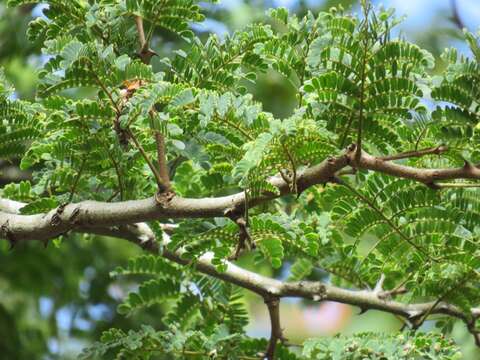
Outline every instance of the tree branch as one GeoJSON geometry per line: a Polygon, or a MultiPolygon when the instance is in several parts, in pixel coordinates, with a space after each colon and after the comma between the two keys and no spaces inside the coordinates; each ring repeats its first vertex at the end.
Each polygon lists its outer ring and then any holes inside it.
{"type": "Polygon", "coordinates": [[[271,334],[269,342],[265,356],[268,360],[272,360],[275,358],[275,354],[276,346],[278,341],[285,341],[280,323],[280,311],[279,307],[280,305],[280,301],[278,297],[265,297],[264,301],[268,308],[271,326],[271,334]]]}
{"type": "Polygon", "coordinates": [[[147,64],[150,63],[151,57],[157,54],[155,52],[150,48],[148,43],[145,37],[145,34],[143,24],[143,20],[141,16],[135,16],[135,21],[139,38],[140,46],[140,50],[138,54],[143,63],[147,64]]]}
{"type": "Polygon", "coordinates": [[[165,186],[165,191],[169,191],[171,188],[169,173],[168,167],[166,159],[166,154],[165,141],[164,137],[159,131],[155,132],[155,137],[157,149],[157,155],[158,169],[159,175],[162,181],[165,186]]]}
{"type": "MultiPolygon", "coordinates": [[[[0,233],[0,238],[7,238],[19,240],[44,240],[57,236],[80,225],[113,226],[169,218],[196,218],[223,217],[230,212],[243,212],[245,205],[245,192],[240,192],[235,194],[221,197],[196,199],[190,198],[175,197],[159,203],[155,197],[141,200],[135,200],[112,203],[91,201],[84,201],[79,203],[66,205],[59,215],[55,209],[47,213],[32,215],[22,215],[10,214],[0,211],[0,226],[4,229],[0,233]]],[[[435,181],[453,179],[480,179],[480,169],[468,163],[461,168],[445,169],[423,169],[398,164],[372,156],[363,151],[356,167],[363,169],[376,171],[393,176],[415,180],[434,187],[435,181]]],[[[335,181],[335,174],[347,166],[355,163],[354,159],[356,146],[352,144],[343,155],[327,159],[319,164],[309,168],[298,174],[297,187],[299,193],[314,185],[335,181]]],[[[279,190],[279,195],[266,192],[255,198],[249,200],[250,208],[278,197],[293,193],[291,187],[281,176],[274,176],[268,181],[279,190]]]]}
{"type": "MultiPolygon", "coordinates": [[[[418,168],[394,163],[371,155],[362,150],[360,158],[357,162],[350,152],[349,157],[350,157],[349,162],[358,168],[362,169],[375,171],[379,172],[400,178],[412,179],[433,187],[436,181],[444,180],[463,179],[473,179],[480,180],[480,169],[466,161],[463,167],[447,169],[432,169],[418,168]]],[[[350,147],[356,147],[353,143],[350,147]]]]}
{"type": "Polygon", "coordinates": [[[167,185],[161,175],[159,171],[153,164],[150,159],[148,155],[141,144],[139,142],[130,129],[125,130],[127,131],[128,136],[133,142],[136,148],[137,148],[148,165],[150,169],[154,175],[160,192],[164,192],[168,189],[167,185]]]}
{"type": "MultiPolygon", "coordinates": [[[[163,192],[169,191],[171,187],[166,157],[165,141],[164,136],[160,132],[156,131],[155,134],[155,138],[157,151],[158,163],[158,174],[154,174],[160,178],[164,189],[160,188],[160,191],[163,192]]],[[[135,21],[139,38],[140,48],[139,55],[143,63],[149,64],[152,56],[156,54],[153,50],[149,48],[149,45],[145,35],[143,24],[143,20],[141,16],[135,16],[135,21]]],[[[152,115],[153,111],[152,109],[149,114],[152,115]]]]}
{"type": "MultiPolygon", "coordinates": [[[[267,303],[272,323],[272,334],[277,340],[283,338],[275,302],[284,297],[296,297],[321,301],[332,301],[357,306],[364,310],[378,310],[397,315],[410,321],[421,318],[426,315],[445,314],[459,319],[467,324],[467,328],[474,336],[480,345],[480,337],[474,325],[475,320],[480,316],[480,308],[472,308],[467,314],[456,306],[443,301],[409,304],[391,300],[381,295],[382,279],[375,290],[350,290],[315,281],[284,282],[258,274],[242,268],[228,261],[224,261],[226,270],[220,273],[212,263],[214,253],[208,252],[198,258],[194,265],[198,271],[249,290],[263,297],[267,303]]],[[[149,226],[144,223],[135,223],[137,224],[114,226],[102,226],[98,224],[92,224],[77,226],[73,231],[81,233],[87,233],[113,237],[127,240],[137,245],[146,251],[165,258],[181,265],[191,265],[191,261],[182,257],[182,250],[172,251],[161,245],[168,243],[168,233],[172,231],[172,225],[165,224],[164,239],[158,241],[149,226]]],[[[10,215],[17,214],[20,208],[26,204],[10,200],[0,199],[0,218],[9,212],[10,215]]],[[[67,211],[68,204],[62,213],[67,211]]],[[[2,226],[1,236],[4,231],[2,226]]],[[[13,216],[26,217],[20,215],[13,216]]]]}
{"type": "MultiPolygon", "coordinates": [[[[80,226],[87,226],[106,227],[169,218],[196,218],[223,217],[232,212],[242,213],[245,206],[245,193],[243,191],[232,195],[220,197],[195,199],[176,196],[166,201],[159,202],[156,197],[140,200],[134,200],[112,203],[106,202],[86,201],[65,205],[60,213],[57,208],[47,213],[32,215],[24,215],[10,214],[0,211],[0,225],[3,229],[0,233],[0,238],[13,238],[17,240],[43,240],[52,238],[80,226]]],[[[307,169],[299,174],[297,181],[297,187],[300,192],[311,186],[331,181],[335,173],[347,165],[348,159],[347,154],[336,157],[330,158],[317,165],[307,169]]],[[[291,194],[291,187],[279,175],[271,178],[269,182],[278,189],[279,195],[268,192],[249,200],[249,207],[255,206],[284,195],[291,194]]]]}
{"type": "Polygon", "coordinates": [[[447,151],[448,147],[444,145],[440,145],[436,147],[419,150],[408,151],[394,155],[384,156],[378,158],[384,161],[388,161],[408,158],[417,157],[421,157],[426,155],[433,154],[439,155],[447,151]]]}
{"type": "MultiPolygon", "coordinates": [[[[478,331],[474,325],[474,320],[480,316],[480,308],[473,308],[467,313],[456,306],[443,301],[436,301],[410,304],[391,300],[382,297],[378,290],[350,290],[315,281],[284,282],[252,272],[226,261],[226,270],[220,273],[211,262],[214,256],[212,252],[208,252],[198,258],[194,265],[195,269],[202,273],[206,274],[249,290],[263,297],[266,301],[272,322],[272,334],[277,340],[283,338],[278,315],[278,300],[284,297],[295,297],[309,299],[316,301],[330,301],[357,306],[364,310],[377,310],[400,316],[411,322],[427,315],[443,314],[457,318],[466,323],[468,329],[475,337],[479,339],[478,331]]],[[[182,257],[182,250],[174,252],[160,246],[161,242],[156,241],[153,231],[145,224],[141,223],[117,227],[89,227],[77,228],[77,232],[89,233],[125,239],[156,255],[160,255],[171,261],[183,265],[191,265],[190,261],[182,257]]]]}

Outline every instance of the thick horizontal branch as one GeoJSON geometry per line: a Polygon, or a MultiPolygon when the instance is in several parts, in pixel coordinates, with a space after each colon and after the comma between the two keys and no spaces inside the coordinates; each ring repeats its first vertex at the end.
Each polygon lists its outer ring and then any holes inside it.
{"type": "MultiPolygon", "coordinates": [[[[22,240],[46,240],[62,234],[78,227],[105,227],[171,218],[201,218],[231,216],[232,213],[243,213],[245,202],[245,192],[241,192],[232,195],[220,197],[195,199],[176,196],[170,199],[161,197],[112,203],[91,201],[86,201],[74,204],[67,204],[44,214],[30,215],[9,214],[0,210],[0,238],[6,238],[12,242],[22,240]]],[[[449,169],[425,169],[402,165],[373,156],[363,151],[359,159],[355,155],[355,145],[351,145],[343,155],[330,158],[317,165],[307,169],[297,175],[297,189],[300,193],[312,185],[335,181],[335,174],[349,165],[358,168],[380,172],[393,176],[415,180],[435,188],[435,182],[440,180],[463,179],[480,179],[480,169],[468,163],[464,167],[449,169]]],[[[249,206],[252,207],[292,192],[292,187],[280,176],[275,176],[269,180],[272,185],[278,189],[278,194],[270,193],[265,193],[256,198],[249,199],[249,206]]]]}
{"type": "MultiPolygon", "coordinates": [[[[46,240],[62,234],[77,227],[104,227],[115,226],[168,218],[196,218],[221,217],[234,212],[242,213],[245,203],[245,193],[241,192],[233,195],[220,197],[195,199],[176,196],[159,203],[158,197],[113,203],[90,201],[64,205],[47,213],[32,215],[23,215],[13,214],[0,210],[0,238],[5,238],[11,241],[28,240],[46,240]]],[[[307,169],[299,175],[297,183],[298,190],[302,191],[311,186],[330,181],[335,173],[347,165],[347,154],[336,157],[330,158],[317,165],[307,169]]],[[[279,194],[265,193],[257,198],[249,199],[249,206],[251,207],[292,192],[288,183],[279,176],[270,178],[270,183],[277,188],[279,194]]]]}

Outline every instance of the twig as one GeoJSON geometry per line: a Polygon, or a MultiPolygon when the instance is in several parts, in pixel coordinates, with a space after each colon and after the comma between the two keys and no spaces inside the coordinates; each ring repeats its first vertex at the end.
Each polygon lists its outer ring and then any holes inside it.
{"type": "Polygon", "coordinates": [[[227,117],[221,118],[217,116],[216,117],[218,121],[228,125],[237,130],[246,138],[250,141],[254,141],[254,137],[251,135],[244,129],[237,124],[235,123],[230,121],[227,117]]]}
{"type": "MultiPolygon", "coordinates": [[[[157,147],[158,163],[158,175],[165,187],[162,191],[166,191],[170,189],[170,185],[169,174],[167,166],[164,137],[161,133],[157,132],[155,134],[155,139],[157,147]]],[[[135,16],[135,21],[137,29],[140,45],[139,56],[144,64],[149,64],[152,56],[157,54],[153,50],[149,48],[149,40],[146,39],[143,24],[143,20],[141,16],[135,16]]],[[[148,35],[150,40],[151,31],[148,35]]],[[[152,109],[151,113],[154,111],[152,109]]]]}
{"type": "Polygon", "coordinates": [[[70,194],[69,197],[68,202],[69,204],[72,200],[77,186],[83,171],[85,163],[87,158],[85,156],[82,160],[79,170],[71,188],[70,194]]]}
{"type": "Polygon", "coordinates": [[[360,106],[358,124],[358,131],[355,158],[356,162],[360,161],[361,156],[362,144],[362,133],[364,116],[363,112],[364,110],[365,90],[366,72],[367,62],[368,44],[368,40],[367,36],[369,25],[369,16],[370,4],[366,2],[362,2],[362,6],[364,11],[365,22],[363,32],[363,42],[364,50],[362,62],[361,75],[360,100],[360,106]]]}
{"type": "Polygon", "coordinates": [[[166,188],[165,191],[169,191],[171,187],[168,166],[167,167],[166,155],[165,140],[163,134],[157,131],[155,133],[155,137],[157,152],[158,169],[160,178],[161,178],[166,188]]]}
{"type": "Polygon", "coordinates": [[[133,142],[135,146],[139,151],[147,163],[155,178],[160,192],[164,192],[167,190],[167,186],[164,183],[162,178],[159,173],[157,169],[153,164],[142,146],[138,141],[131,130],[127,129],[126,131],[129,137],[133,142]]]}
{"type": "Polygon", "coordinates": [[[380,159],[384,161],[389,161],[402,159],[416,157],[420,157],[431,154],[439,155],[447,151],[448,151],[448,147],[444,145],[439,145],[439,146],[420,150],[416,150],[404,152],[398,154],[378,157],[378,159],[380,159]]]}
{"type": "MultiPolygon", "coordinates": [[[[480,180],[480,168],[467,161],[466,160],[464,166],[455,168],[432,169],[420,168],[404,165],[389,161],[384,161],[363,151],[362,151],[360,161],[355,160],[352,152],[347,153],[349,164],[353,164],[360,169],[371,170],[399,178],[405,178],[415,180],[430,186],[435,182],[443,180],[466,179],[471,179],[480,180]]],[[[355,144],[351,144],[350,148],[355,148],[355,144]]]]}
{"type": "Polygon", "coordinates": [[[451,0],[450,2],[452,10],[452,18],[451,18],[453,22],[459,29],[463,31],[464,27],[465,29],[466,27],[459,13],[457,1],[455,0],[451,0]]]}
{"type": "Polygon", "coordinates": [[[425,321],[433,311],[445,298],[446,297],[455,290],[462,284],[463,284],[468,276],[464,276],[461,281],[455,284],[451,287],[437,299],[429,309],[422,315],[418,318],[413,325],[413,329],[415,330],[419,328],[425,321]]]}
{"type": "Polygon", "coordinates": [[[147,44],[145,36],[143,24],[143,20],[141,16],[135,16],[135,21],[139,38],[140,45],[141,49],[142,52],[147,45],[147,44]]]}
{"type": "Polygon", "coordinates": [[[107,87],[103,83],[99,77],[93,69],[93,63],[90,62],[90,69],[92,73],[94,76],[95,80],[108,97],[110,101],[114,107],[115,111],[117,114],[117,115],[121,113],[121,110],[118,105],[117,102],[114,101],[112,94],[108,91],[107,87]]]}
{"type": "Polygon", "coordinates": [[[340,144],[340,146],[342,149],[345,145],[346,140],[352,124],[353,123],[354,115],[353,110],[352,112],[348,122],[341,139],[340,144]]]}
{"type": "Polygon", "coordinates": [[[292,168],[292,191],[296,194],[298,194],[297,181],[297,173],[295,161],[288,148],[283,141],[281,144],[288,158],[292,168]]]}
{"type": "Polygon", "coordinates": [[[418,136],[418,137],[415,143],[415,150],[418,150],[419,145],[422,138],[426,133],[428,131],[428,127],[426,125],[422,130],[418,136]]]}
{"type": "Polygon", "coordinates": [[[135,21],[139,38],[140,46],[140,50],[138,54],[141,59],[143,63],[148,64],[153,56],[157,54],[151,49],[149,47],[148,41],[146,40],[145,35],[143,24],[143,20],[141,16],[135,16],[135,21]]]}

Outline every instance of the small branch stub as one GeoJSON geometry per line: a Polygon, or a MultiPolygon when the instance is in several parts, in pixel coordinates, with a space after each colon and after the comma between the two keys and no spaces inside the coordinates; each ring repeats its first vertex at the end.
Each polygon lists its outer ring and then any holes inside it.
{"type": "Polygon", "coordinates": [[[225,216],[229,218],[236,223],[239,229],[239,236],[237,245],[233,254],[229,256],[228,260],[237,260],[243,250],[248,249],[254,249],[255,245],[250,236],[248,229],[248,225],[247,221],[244,216],[240,215],[235,211],[230,209],[225,212],[225,216]]]}
{"type": "Polygon", "coordinates": [[[165,207],[166,207],[171,200],[176,196],[175,192],[169,190],[165,191],[159,190],[155,195],[155,200],[158,205],[164,208],[165,207]]]}

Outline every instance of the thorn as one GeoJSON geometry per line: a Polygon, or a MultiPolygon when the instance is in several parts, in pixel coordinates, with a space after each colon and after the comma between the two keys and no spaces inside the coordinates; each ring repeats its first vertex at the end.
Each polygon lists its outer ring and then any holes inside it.
{"type": "Polygon", "coordinates": [[[385,279],[385,275],[382,273],[380,277],[373,290],[375,294],[376,292],[378,296],[378,293],[383,292],[383,286],[385,279]]]}
{"type": "Polygon", "coordinates": [[[360,312],[356,315],[361,315],[367,312],[368,310],[368,308],[366,307],[360,307],[360,312]]]}
{"type": "Polygon", "coordinates": [[[472,166],[468,160],[464,159],[463,158],[464,164],[464,166],[462,167],[466,168],[470,168],[472,166]]]}
{"type": "Polygon", "coordinates": [[[13,250],[17,244],[17,241],[10,237],[9,239],[8,237],[9,245],[10,245],[8,251],[13,251],[13,250]]]}
{"type": "MultiPolygon", "coordinates": [[[[336,176],[333,176],[330,178],[330,182],[341,185],[345,183],[344,182],[340,177],[336,176]]],[[[327,183],[323,184],[326,185],[326,184],[327,183]]]]}
{"type": "Polygon", "coordinates": [[[428,182],[430,183],[425,183],[426,186],[433,190],[437,190],[441,189],[441,187],[435,183],[433,182],[428,182]]]}
{"type": "Polygon", "coordinates": [[[224,216],[233,220],[235,211],[234,208],[229,208],[225,209],[223,215],[224,213],[224,216]]]}

